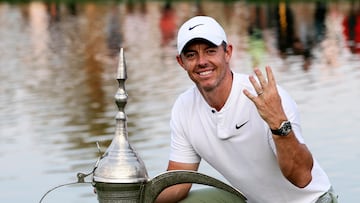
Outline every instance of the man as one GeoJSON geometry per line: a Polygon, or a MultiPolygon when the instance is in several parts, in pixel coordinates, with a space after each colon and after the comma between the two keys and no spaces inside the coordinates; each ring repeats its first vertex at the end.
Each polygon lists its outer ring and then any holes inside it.
{"type": "MultiPolygon", "coordinates": [[[[167,170],[197,170],[201,159],[205,160],[225,177],[231,184],[242,192],[248,198],[248,202],[265,203],[289,203],[332,202],[333,193],[329,192],[331,185],[327,176],[307,148],[301,135],[300,121],[295,102],[290,97],[282,88],[276,85],[275,79],[270,67],[266,67],[266,76],[258,69],[254,70],[256,77],[232,72],[229,66],[233,47],[227,41],[226,35],[223,29],[213,18],[204,16],[196,16],[183,24],[178,32],[177,45],[178,50],[177,61],[196,85],[180,95],[173,107],[170,124],[171,128],[171,152],[167,170]]],[[[159,196],[156,202],[176,202],[186,197],[192,184],[181,184],[166,189],[159,196]]]]}

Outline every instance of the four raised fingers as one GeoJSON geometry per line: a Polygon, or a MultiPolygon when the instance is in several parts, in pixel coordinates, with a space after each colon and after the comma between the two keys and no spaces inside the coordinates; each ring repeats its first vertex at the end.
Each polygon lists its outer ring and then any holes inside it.
{"type": "Polygon", "coordinates": [[[269,66],[266,66],[266,78],[263,74],[258,68],[254,69],[254,72],[257,78],[256,80],[254,75],[249,76],[249,79],[253,86],[257,94],[257,97],[256,95],[252,95],[248,90],[244,90],[244,94],[248,97],[255,102],[254,100],[255,100],[260,96],[265,93],[268,94],[272,94],[273,92],[277,92],[276,83],[275,78],[271,69],[269,66]]]}

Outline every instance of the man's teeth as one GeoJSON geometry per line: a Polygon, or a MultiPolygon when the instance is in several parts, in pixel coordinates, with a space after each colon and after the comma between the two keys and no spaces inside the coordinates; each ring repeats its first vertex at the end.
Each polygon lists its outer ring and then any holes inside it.
{"type": "Polygon", "coordinates": [[[202,76],[210,74],[212,71],[210,70],[211,71],[200,72],[199,74],[202,76]]]}

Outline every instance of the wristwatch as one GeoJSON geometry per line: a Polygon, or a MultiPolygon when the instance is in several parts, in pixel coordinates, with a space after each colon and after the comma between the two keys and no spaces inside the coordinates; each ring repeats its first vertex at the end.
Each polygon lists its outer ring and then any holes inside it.
{"type": "Polygon", "coordinates": [[[272,134],[280,136],[287,136],[290,132],[292,129],[291,122],[289,121],[283,121],[278,129],[273,130],[272,128],[271,130],[272,134]]]}

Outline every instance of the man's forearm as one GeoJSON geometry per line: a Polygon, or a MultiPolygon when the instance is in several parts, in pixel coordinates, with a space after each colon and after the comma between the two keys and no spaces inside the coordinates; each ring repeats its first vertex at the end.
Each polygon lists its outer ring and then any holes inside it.
{"type": "Polygon", "coordinates": [[[300,188],[306,187],[310,183],[312,179],[311,173],[313,165],[313,160],[312,156],[310,152],[305,145],[300,143],[295,136],[294,132],[290,132],[288,136],[284,137],[273,135],[274,140],[276,148],[278,161],[280,168],[283,174],[291,183],[300,188]]]}
{"type": "Polygon", "coordinates": [[[158,203],[174,203],[178,202],[183,199],[186,198],[191,187],[191,184],[180,184],[178,185],[172,186],[168,188],[167,188],[163,191],[160,194],[157,198],[155,202],[158,203]]]}

